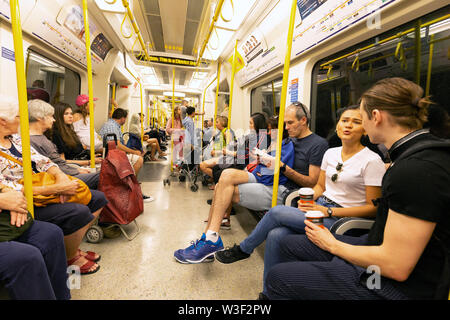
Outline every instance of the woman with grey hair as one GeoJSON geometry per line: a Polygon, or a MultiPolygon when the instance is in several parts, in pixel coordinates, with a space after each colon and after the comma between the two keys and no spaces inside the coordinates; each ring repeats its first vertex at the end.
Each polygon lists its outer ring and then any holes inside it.
{"type": "Polygon", "coordinates": [[[69,165],[66,160],[62,158],[58,152],[55,144],[46,137],[44,133],[48,130],[51,129],[55,120],[53,117],[54,113],[54,108],[49,104],[41,100],[36,99],[28,101],[28,105],[30,132],[30,143],[39,153],[49,158],[53,162],[57,164],[64,173],[78,178],[87,184],[90,189],[97,189],[99,180],[99,172],[91,173],[89,169],[83,168],[76,165],[69,165]]]}

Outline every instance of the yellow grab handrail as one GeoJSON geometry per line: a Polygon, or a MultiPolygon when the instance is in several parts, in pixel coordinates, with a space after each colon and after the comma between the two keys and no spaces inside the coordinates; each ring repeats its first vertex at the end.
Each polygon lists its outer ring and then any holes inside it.
{"type": "Polygon", "coordinates": [[[90,164],[91,168],[95,168],[95,142],[94,119],[93,92],[92,68],[92,64],[90,42],[90,34],[88,14],[87,0],[83,0],[83,11],[84,19],[85,39],[86,48],[87,70],[88,84],[89,106],[90,128],[90,164]]]}
{"type": "Polygon", "coordinates": [[[145,54],[146,59],[150,60],[147,49],[143,40],[142,36],[134,18],[133,14],[129,6],[129,4],[128,0],[122,0],[123,5],[127,11],[126,16],[128,16],[133,27],[134,31],[137,36],[140,43],[141,47],[145,54]]]}
{"type": "Polygon", "coordinates": [[[224,22],[228,22],[227,23],[232,21],[234,14],[234,5],[233,0],[230,0],[230,1],[232,8],[232,15],[230,19],[225,19],[222,12],[220,14],[221,17],[224,22]]]}
{"type": "Polygon", "coordinates": [[[24,177],[24,191],[27,202],[27,209],[34,218],[34,215],[32,181],[32,173],[31,158],[30,143],[29,120],[27,101],[27,93],[25,67],[25,63],[23,51],[23,43],[19,5],[18,0],[10,0],[10,5],[12,26],[14,46],[16,66],[16,73],[19,105],[20,125],[20,131],[22,142],[23,175],[24,177]]]}
{"type": "Polygon", "coordinates": [[[196,65],[198,65],[206,48],[206,46],[208,42],[212,32],[215,24],[221,12],[222,7],[224,2],[224,0],[219,0],[219,1],[215,10],[215,12],[213,18],[211,22],[207,36],[203,43],[197,60],[196,65]]]}
{"type": "Polygon", "coordinates": [[[278,192],[278,188],[280,168],[280,163],[283,131],[286,100],[288,83],[289,75],[289,71],[291,56],[291,52],[293,37],[293,31],[295,23],[295,16],[297,0],[292,0],[290,15],[290,20],[287,41],[287,49],[285,57],[284,69],[283,76],[283,82],[281,96],[280,108],[278,124],[277,145],[275,161],[273,186],[272,205],[274,208],[277,204],[278,192]]]}
{"type": "Polygon", "coordinates": [[[215,105],[214,120],[214,122],[213,120],[214,126],[214,131],[216,128],[216,122],[218,107],[218,96],[220,81],[220,73],[221,63],[222,62],[218,61],[217,82],[216,93],[215,105]]]}
{"type": "MultiPolygon", "coordinates": [[[[171,124],[173,130],[174,126],[174,120],[175,120],[174,116],[175,102],[174,98],[175,86],[175,68],[173,68],[172,91],[172,122],[171,124]]],[[[175,156],[174,146],[173,133],[172,131],[171,138],[171,148],[172,154],[171,161],[171,165],[170,169],[172,173],[174,169],[173,166],[173,160],[175,156]]]]}
{"type": "MultiPolygon", "coordinates": [[[[414,27],[409,29],[408,29],[398,34],[387,38],[372,44],[366,46],[349,53],[337,58],[333,59],[321,64],[320,67],[322,68],[325,66],[340,60],[344,59],[353,55],[359,52],[361,52],[387,42],[395,39],[400,38],[410,33],[415,31],[417,29],[414,27]]],[[[423,28],[439,22],[444,20],[450,18],[450,14],[446,14],[446,15],[420,25],[422,29],[423,28]]]]}
{"type": "Polygon", "coordinates": [[[272,88],[272,92],[273,108],[273,116],[276,116],[276,107],[275,94],[274,85],[274,81],[271,82],[272,88]]]}
{"type": "Polygon", "coordinates": [[[230,129],[231,123],[232,104],[233,98],[234,81],[236,72],[237,56],[237,48],[238,40],[236,40],[235,43],[233,58],[232,67],[231,82],[230,89],[229,106],[228,115],[228,130],[230,129]]]}
{"type": "Polygon", "coordinates": [[[433,43],[434,38],[434,34],[430,36],[429,53],[428,67],[427,72],[426,85],[425,92],[425,96],[429,96],[431,79],[432,68],[432,64],[434,47],[434,41],[433,43]]]}

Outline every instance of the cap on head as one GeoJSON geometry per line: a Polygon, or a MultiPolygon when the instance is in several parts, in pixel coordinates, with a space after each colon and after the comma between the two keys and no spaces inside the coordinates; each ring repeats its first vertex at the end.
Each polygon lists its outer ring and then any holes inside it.
{"type": "MultiPolygon", "coordinates": [[[[77,106],[81,106],[87,103],[88,101],[89,103],[89,96],[84,94],[82,94],[78,96],[76,100],[76,104],[77,106]]],[[[93,98],[93,101],[97,101],[99,99],[97,98],[93,98]]]]}

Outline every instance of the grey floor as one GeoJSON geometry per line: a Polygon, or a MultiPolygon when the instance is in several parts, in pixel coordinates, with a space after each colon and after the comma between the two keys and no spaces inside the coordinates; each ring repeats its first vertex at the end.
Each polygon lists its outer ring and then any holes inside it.
{"type": "MultiPolygon", "coordinates": [[[[145,163],[139,175],[143,192],[154,197],[155,201],[144,204],[144,213],[136,219],[141,229],[140,234],[130,242],[123,236],[113,239],[105,239],[97,244],[82,242],[82,250],[92,250],[102,255],[100,263],[101,269],[95,274],[82,276],[80,289],[71,290],[73,300],[96,299],[157,299],[161,300],[222,299],[256,299],[262,290],[263,258],[263,246],[257,249],[250,258],[233,264],[226,265],[218,262],[197,264],[179,264],[173,257],[173,252],[178,249],[187,247],[191,241],[200,237],[204,229],[209,207],[205,201],[212,197],[212,192],[199,183],[199,190],[191,193],[188,182],[181,183],[174,177],[170,186],[163,187],[162,180],[169,175],[170,160],[145,163]]],[[[220,231],[225,246],[230,246],[243,240],[256,226],[256,219],[244,209],[237,208],[237,214],[231,217],[232,230],[220,231]]],[[[130,233],[135,232],[135,226],[131,224],[125,229],[130,233]]]]}

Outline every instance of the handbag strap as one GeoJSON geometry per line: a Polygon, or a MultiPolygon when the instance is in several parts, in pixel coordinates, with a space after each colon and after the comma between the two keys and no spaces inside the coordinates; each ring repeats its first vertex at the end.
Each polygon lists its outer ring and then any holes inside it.
{"type": "Polygon", "coordinates": [[[8,154],[0,150],[0,155],[9,160],[10,160],[23,167],[23,162],[18,160],[19,159],[16,159],[8,154]]]}

